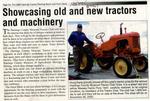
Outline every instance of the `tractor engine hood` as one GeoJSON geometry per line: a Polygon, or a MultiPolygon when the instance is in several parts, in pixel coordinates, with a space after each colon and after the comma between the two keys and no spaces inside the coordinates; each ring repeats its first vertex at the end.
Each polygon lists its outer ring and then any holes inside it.
{"type": "Polygon", "coordinates": [[[125,33],[121,35],[114,35],[110,37],[110,41],[112,39],[119,39],[117,38],[121,39],[120,38],[130,37],[134,36],[139,37],[139,33],[137,32],[132,32],[128,33],[125,33]]]}
{"type": "Polygon", "coordinates": [[[132,37],[138,37],[139,39],[139,33],[137,32],[129,32],[131,33],[127,33],[120,35],[115,35],[111,36],[109,40],[101,44],[101,46],[99,46],[99,49],[105,51],[109,51],[113,49],[117,46],[117,42],[120,40],[124,40],[124,39],[128,40],[132,37]]]}

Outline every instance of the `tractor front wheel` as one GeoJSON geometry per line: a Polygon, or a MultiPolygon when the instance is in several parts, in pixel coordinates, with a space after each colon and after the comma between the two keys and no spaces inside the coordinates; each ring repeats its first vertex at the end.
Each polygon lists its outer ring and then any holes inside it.
{"type": "Polygon", "coordinates": [[[134,65],[137,70],[137,71],[142,72],[146,71],[148,67],[148,62],[147,58],[143,56],[144,57],[136,58],[134,59],[133,62],[134,65]]]}
{"type": "Polygon", "coordinates": [[[80,70],[79,68],[80,72],[85,73],[89,73],[91,70],[93,66],[93,58],[89,51],[88,50],[84,48],[82,57],[80,65],[80,70]]]}
{"type": "Polygon", "coordinates": [[[126,78],[131,74],[132,70],[132,66],[130,61],[123,57],[118,57],[114,60],[113,69],[114,71],[117,76],[121,78],[126,78]]]}
{"type": "Polygon", "coordinates": [[[111,57],[108,57],[110,58],[99,58],[97,59],[97,63],[99,66],[101,68],[105,70],[111,69],[109,68],[111,67],[113,63],[113,59],[115,58],[111,57]]]}

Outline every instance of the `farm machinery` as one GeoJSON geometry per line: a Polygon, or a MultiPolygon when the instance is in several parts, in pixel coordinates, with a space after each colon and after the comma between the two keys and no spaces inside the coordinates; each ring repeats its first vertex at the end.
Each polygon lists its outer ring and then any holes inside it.
{"type": "Polygon", "coordinates": [[[127,78],[131,73],[133,69],[134,69],[136,73],[140,72],[144,72],[148,67],[148,60],[142,53],[141,55],[140,40],[140,34],[137,32],[131,32],[127,33],[125,27],[125,31],[123,34],[122,24],[124,23],[121,23],[120,26],[120,34],[111,36],[109,40],[105,42],[103,40],[104,35],[105,37],[105,33],[103,32],[97,34],[96,37],[96,38],[101,40],[102,44],[100,45],[96,45],[94,44],[90,45],[85,45],[84,47],[84,51],[82,56],[82,60],[80,64],[80,71],[84,73],[89,73],[92,69],[94,60],[96,60],[96,61],[100,68],[107,70],[108,69],[112,67],[113,67],[113,70],[116,75],[121,78],[127,78]]]}

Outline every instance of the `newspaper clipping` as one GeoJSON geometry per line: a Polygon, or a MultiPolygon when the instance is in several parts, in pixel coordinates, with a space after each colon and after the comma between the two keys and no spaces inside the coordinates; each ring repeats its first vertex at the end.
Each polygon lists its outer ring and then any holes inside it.
{"type": "Polygon", "coordinates": [[[0,97],[0,101],[49,101],[53,100],[60,101],[76,100],[113,99],[149,99],[149,67],[148,30],[149,19],[148,15],[149,1],[143,0],[131,0],[127,1],[121,0],[116,1],[112,0],[68,0],[70,1],[64,0],[21,0],[1,0],[1,28],[0,45],[1,49],[0,54],[0,97]]]}

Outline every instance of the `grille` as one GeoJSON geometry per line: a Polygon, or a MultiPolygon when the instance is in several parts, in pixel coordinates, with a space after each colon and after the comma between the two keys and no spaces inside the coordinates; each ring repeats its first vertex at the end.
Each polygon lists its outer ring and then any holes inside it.
{"type": "Polygon", "coordinates": [[[133,37],[133,48],[140,48],[140,41],[138,37],[133,37]]]}

